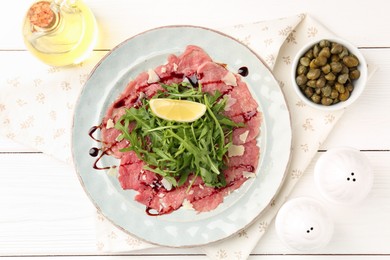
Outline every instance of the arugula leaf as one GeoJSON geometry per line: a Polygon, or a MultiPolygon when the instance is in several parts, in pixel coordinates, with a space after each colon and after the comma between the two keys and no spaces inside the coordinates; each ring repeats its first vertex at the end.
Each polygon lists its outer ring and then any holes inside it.
{"type": "Polygon", "coordinates": [[[189,184],[188,191],[198,175],[201,177],[205,185],[217,188],[226,186],[225,175],[220,173],[226,166],[226,154],[232,142],[232,133],[234,128],[243,127],[244,124],[234,122],[223,114],[227,101],[218,90],[214,95],[203,92],[201,83],[197,89],[184,82],[179,84],[166,85],[162,84],[164,90],[157,93],[153,98],[185,99],[205,104],[207,109],[205,115],[196,121],[189,123],[183,123],[168,121],[154,116],[149,107],[149,100],[144,99],[140,107],[127,109],[125,113],[115,125],[115,128],[121,131],[118,140],[126,139],[130,145],[120,151],[134,151],[141,160],[145,161],[146,165],[144,168],[162,176],[175,187],[181,186],[189,181],[189,176],[194,176],[189,184]]]}

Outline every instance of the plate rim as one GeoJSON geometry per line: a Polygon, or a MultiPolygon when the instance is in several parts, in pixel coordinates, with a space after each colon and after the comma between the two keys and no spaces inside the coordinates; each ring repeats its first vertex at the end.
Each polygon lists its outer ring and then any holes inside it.
{"type": "Polygon", "coordinates": [[[277,197],[285,182],[291,161],[292,155],[292,143],[293,137],[291,115],[286,96],[275,77],[274,74],[269,66],[252,48],[226,33],[208,27],[193,25],[180,24],[176,25],[161,26],[149,29],[136,34],[122,41],[111,49],[101,58],[99,60],[90,71],[83,85],[75,103],[72,119],[71,134],[71,141],[72,163],[76,174],[84,191],[94,206],[99,212],[107,220],[117,228],[127,234],[135,237],[140,240],[153,245],[162,246],[172,248],[190,248],[208,245],[220,242],[236,235],[244,229],[250,226],[264,214],[271,206],[272,201],[277,197]],[[283,101],[286,105],[287,113],[288,117],[289,133],[288,153],[288,157],[285,163],[283,174],[274,194],[261,211],[250,221],[244,225],[243,225],[234,232],[226,236],[204,243],[200,243],[188,245],[169,245],[148,240],[129,231],[117,223],[104,213],[96,200],[92,196],[88,190],[80,173],[76,164],[75,154],[73,142],[75,133],[74,131],[76,118],[76,109],[79,105],[87,84],[90,79],[102,63],[114,52],[133,39],[148,33],[151,32],[171,28],[188,28],[205,30],[227,38],[241,45],[252,53],[268,71],[278,85],[283,101]]]}

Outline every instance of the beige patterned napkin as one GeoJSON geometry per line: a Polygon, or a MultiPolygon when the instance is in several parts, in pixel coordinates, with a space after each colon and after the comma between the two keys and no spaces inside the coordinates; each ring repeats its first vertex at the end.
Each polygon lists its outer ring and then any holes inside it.
{"type": "MultiPolygon", "coordinates": [[[[286,179],[280,192],[265,212],[248,228],[240,232],[233,237],[223,241],[200,248],[212,259],[246,259],[266,231],[281,206],[286,200],[295,185],[302,175],[320,146],[344,111],[330,112],[318,111],[306,106],[296,95],[292,88],[290,78],[291,62],[299,48],[309,41],[317,39],[334,36],[317,22],[305,15],[300,15],[291,17],[275,20],[243,25],[237,25],[232,28],[227,28],[222,31],[238,39],[254,50],[272,70],[282,89],[287,101],[291,116],[293,136],[292,151],[292,156],[286,179]]],[[[123,252],[136,249],[143,249],[154,246],[129,236],[114,227],[100,215],[98,229],[101,234],[98,246],[103,250],[123,252]]]]}
{"type": "MultiPolygon", "coordinates": [[[[298,99],[291,86],[290,77],[291,63],[295,53],[306,41],[333,35],[317,22],[304,14],[292,17],[275,20],[243,25],[237,25],[232,28],[227,28],[222,31],[237,38],[258,53],[272,70],[284,93],[291,113],[293,136],[293,148],[291,161],[286,180],[281,191],[264,214],[248,228],[233,237],[201,248],[211,259],[246,259],[267,229],[278,210],[286,199],[296,183],[304,172],[320,145],[324,141],[336,122],[342,115],[343,111],[331,112],[322,112],[311,109],[298,99]]],[[[0,134],[34,148],[66,162],[71,164],[70,140],[73,108],[82,86],[94,65],[102,58],[105,53],[95,52],[88,61],[76,67],[60,68],[49,67],[38,62],[24,52],[2,52],[0,56],[0,67],[3,75],[8,76],[0,78],[0,134]],[[10,59],[23,60],[23,65],[17,62],[9,63],[10,59]]],[[[97,214],[97,246],[99,250],[107,252],[127,252],[149,248],[154,246],[126,234],[115,227],[101,215],[97,214]]]]}
{"type": "Polygon", "coordinates": [[[74,105],[80,93],[82,87],[94,65],[103,57],[105,53],[95,52],[88,61],[75,67],[57,68],[48,66],[38,61],[27,52],[0,52],[0,66],[1,70],[0,83],[0,134],[32,148],[45,153],[67,163],[71,163],[71,156],[70,139],[74,105]],[[17,62],[9,62],[13,59],[17,62]]]}

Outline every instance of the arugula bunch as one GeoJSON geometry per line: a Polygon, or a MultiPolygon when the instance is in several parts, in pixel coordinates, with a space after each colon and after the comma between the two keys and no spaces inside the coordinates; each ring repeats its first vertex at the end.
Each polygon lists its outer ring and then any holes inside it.
{"type": "Polygon", "coordinates": [[[225,175],[221,172],[225,168],[226,154],[232,142],[232,132],[235,127],[243,127],[242,123],[238,124],[222,114],[226,105],[227,98],[221,97],[221,93],[217,91],[214,95],[202,92],[202,86],[195,88],[190,84],[184,82],[179,84],[161,85],[166,90],[157,93],[153,98],[185,99],[205,104],[208,110],[200,119],[190,123],[186,123],[164,120],[154,115],[149,107],[149,100],[145,98],[139,108],[130,107],[114,127],[123,133],[118,137],[119,141],[125,139],[129,141],[129,146],[120,151],[134,151],[140,159],[147,163],[144,168],[162,176],[175,187],[183,185],[191,174],[201,177],[205,185],[217,188],[226,187],[225,175]],[[128,130],[130,125],[134,126],[133,131],[128,130]]]}

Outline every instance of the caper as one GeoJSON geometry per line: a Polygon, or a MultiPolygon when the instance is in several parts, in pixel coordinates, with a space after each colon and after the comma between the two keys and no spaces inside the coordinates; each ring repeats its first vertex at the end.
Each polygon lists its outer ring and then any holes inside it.
{"type": "Polygon", "coordinates": [[[328,85],[324,87],[321,89],[321,91],[323,95],[323,96],[328,97],[331,95],[332,88],[328,85]]]}
{"type": "Polygon", "coordinates": [[[333,54],[340,54],[343,50],[343,46],[341,44],[335,43],[332,45],[331,52],[333,54]]]}
{"type": "Polygon", "coordinates": [[[343,46],[342,51],[339,55],[339,56],[341,59],[348,55],[349,55],[349,53],[346,47],[344,47],[343,46]]]}
{"type": "Polygon", "coordinates": [[[296,77],[296,83],[299,85],[297,86],[302,86],[306,84],[308,80],[306,76],[303,74],[301,74],[296,77]]]}
{"type": "Polygon", "coordinates": [[[326,79],[325,78],[321,76],[318,80],[317,78],[316,85],[317,88],[322,88],[324,87],[326,83],[326,79]]]}
{"type": "Polygon", "coordinates": [[[321,74],[321,70],[319,69],[310,69],[308,73],[307,74],[307,78],[310,79],[315,79],[319,78],[319,77],[321,74]]]}
{"type": "Polygon", "coordinates": [[[328,58],[331,56],[330,50],[329,47],[324,47],[319,53],[319,57],[323,57],[321,56],[328,58]]]}
{"type": "Polygon", "coordinates": [[[341,63],[339,62],[331,62],[330,64],[332,72],[337,73],[339,73],[342,69],[343,67],[341,63]]]}
{"type": "Polygon", "coordinates": [[[315,88],[315,92],[316,94],[321,95],[321,89],[319,88],[315,88]]]}
{"type": "Polygon", "coordinates": [[[324,74],[328,74],[331,70],[331,68],[329,64],[325,64],[327,65],[324,65],[321,69],[324,74]]]}
{"type": "Polygon", "coordinates": [[[307,67],[307,65],[308,67],[310,63],[310,59],[306,57],[302,57],[301,59],[300,57],[300,64],[307,67]]]}
{"type": "Polygon", "coordinates": [[[342,74],[337,77],[337,82],[341,84],[345,84],[349,78],[349,75],[347,74],[342,74]]]}
{"type": "Polygon", "coordinates": [[[319,45],[316,44],[313,49],[313,55],[314,57],[318,57],[319,51],[320,53],[320,49],[319,45]]]}
{"type": "Polygon", "coordinates": [[[331,62],[338,62],[340,59],[340,57],[336,54],[332,54],[331,57],[331,62]]]}
{"type": "Polygon", "coordinates": [[[352,84],[353,83],[348,82],[345,86],[346,89],[350,92],[352,92],[354,88],[352,84]]]}
{"type": "Polygon", "coordinates": [[[314,80],[311,80],[307,81],[306,85],[309,87],[314,88],[316,87],[316,80],[312,79],[314,80]]]}
{"type": "Polygon", "coordinates": [[[356,57],[348,55],[348,56],[343,57],[343,61],[346,66],[350,68],[353,67],[355,67],[359,65],[359,61],[356,57]]]}
{"type": "Polygon", "coordinates": [[[314,93],[313,88],[307,87],[306,87],[304,91],[306,96],[306,97],[310,98],[314,93]]]}
{"type": "Polygon", "coordinates": [[[354,69],[350,71],[349,76],[351,80],[355,80],[359,78],[360,76],[360,71],[358,69],[354,69]]]}
{"type": "Polygon", "coordinates": [[[310,50],[306,52],[304,56],[310,59],[313,59],[314,55],[313,57],[313,51],[311,48],[310,50]]]}
{"type": "Polygon", "coordinates": [[[334,99],[338,98],[339,94],[339,93],[336,89],[332,89],[330,97],[331,98],[334,100],[334,99]]]}
{"type": "Polygon", "coordinates": [[[345,92],[345,88],[343,84],[337,83],[335,85],[335,89],[341,94],[345,92]]]}
{"type": "Polygon", "coordinates": [[[306,74],[308,70],[308,67],[307,66],[299,65],[297,69],[297,73],[298,75],[302,74],[306,74]]]}
{"type": "Polygon", "coordinates": [[[318,56],[318,57],[314,59],[314,62],[316,66],[320,67],[324,66],[327,62],[327,57],[323,56],[318,56]]]}
{"type": "Polygon", "coordinates": [[[332,87],[335,85],[336,81],[334,80],[329,80],[328,82],[327,80],[327,85],[330,85],[332,87]]]}
{"type": "Polygon", "coordinates": [[[320,95],[316,94],[313,94],[311,97],[311,99],[313,102],[318,104],[318,102],[319,104],[321,99],[320,95]]]}
{"type": "Polygon", "coordinates": [[[328,97],[323,97],[321,100],[321,104],[327,106],[331,105],[333,103],[333,99],[332,99],[328,97]]]}
{"type": "Polygon", "coordinates": [[[311,61],[309,67],[313,69],[319,68],[318,67],[315,63],[315,59],[314,59],[312,60],[311,61]]]}
{"type": "Polygon", "coordinates": [[[348,89],[346,89],[344,93],[340,93],[339,98],[340,101],[344,101],[348,99],[350,95],[350,93],[348,89]]]}
{"type": "Polygon", "coordinates": [[[336,75],[335,77],[334,73],[331,72],[325,75],[325,79],[329,81],[334,81],[336,79],[336,75]]]}
{"type": "Polygon", "coordinates": [[[331,45],[331,44],[329,40],[322,40],[319,42],[319,46],[322,48],[326,47],[330,47],[331,45]]]}
{"type": "Polygon", "coordinates": [[[342,67],[342,71],[341,69],[340,74],[349,74],[349,68],[345,65],[343,63],[342,67]]]}

